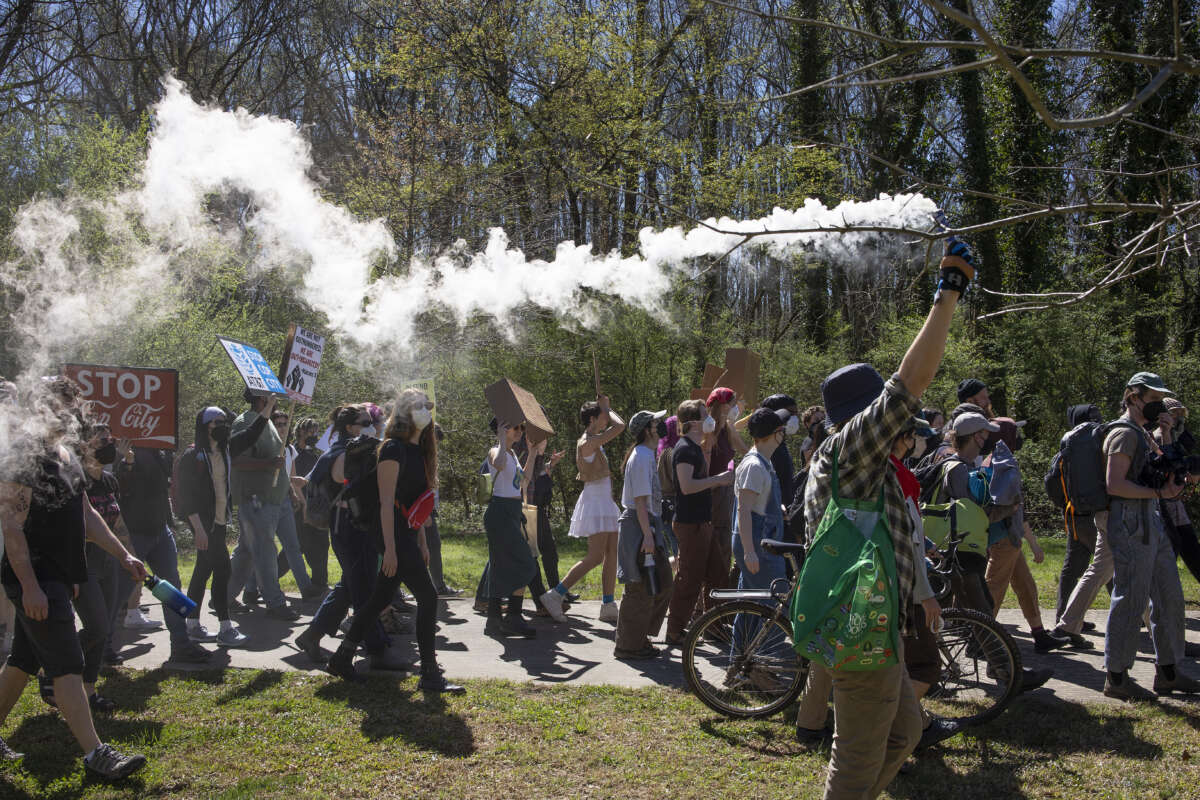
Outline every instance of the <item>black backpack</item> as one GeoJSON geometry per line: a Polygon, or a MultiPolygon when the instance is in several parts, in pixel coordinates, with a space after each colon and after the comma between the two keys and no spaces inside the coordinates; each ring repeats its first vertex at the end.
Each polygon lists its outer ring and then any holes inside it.
{"type": "Polygon", "coordinates": [[[1044,486],[1051,501],[1055,506],[1076,515],[1090,515],[1104,510],[1110,505],[1106,482],[1103,442],[1113,427],[1122,426],[1140,430],[1131,422],[1119,419],[1108,423],[1084,422],[1067,432],[1062,438],[1059,451],[1052,458],[1049,470],[1044,478],[1044,486]]]}
{"type": "Polygon", "coordinates": [[[939,461],[932,460],[936,453],[932,453],[920,462],[913,472],[920,485],[920,500],[921,504],[931,503],[938,489],[943,482],[945,471],[950,468],[956,463],[966,463],[954,453],[939,461]]]}
{"type": "MultiPolygon", "coordinates": [[[[303,489],[305,501],[304,521],[310,526],[326,530],[332,526],[334,518],[334,506],[342,499],[342,488],[333,481],[331,471],[327,469],[322,479],[316,480],[311,477],[312,469],[306,474],[307,482],[303,489]]],[[[344,450],[340,444],[334,444],[328,454],[333,460],[344,450]]]]}
{"type": "Polygon", "coordinates": [[[381,444],[380,439],[364,434],[347,441],[343,466],[344,486],[339,496],[345,500],[353,524],[359,529],[369,531],[378,527],[380,502],[377,478],[378,451],[381,444]]]}

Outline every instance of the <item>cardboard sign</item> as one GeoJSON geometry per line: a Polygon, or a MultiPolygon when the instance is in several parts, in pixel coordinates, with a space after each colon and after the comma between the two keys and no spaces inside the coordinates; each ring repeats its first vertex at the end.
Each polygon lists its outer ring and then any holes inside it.
{"type": "Polygon", "coordinates": [[[701,387],[692,391],[691,395],[691,399],[706,400],[713,389],[717,387],[723,380],[727,372],[724,368],[711,364],[706,364],[702,378],[701,387]]]}
{"type": "Polygon", "coordinates": [[[259,350],[248,344],[218,335],[217,338],[231,359],[246,385],[253,393],[261,395],[275,394],[286,398],[288,392],[276,376],[259,350]]]}
{"type": "Polygon", "coordinates": [[[758,354],[751,350],[742,348],[730,348],[726,350],[725,364],[726,374],[721,383],[732,389],[741,399],[742,408],[755,408],[758,404],[760,364],[761,360],[758,354]]]}
{"type": "Polygon", "coordinates": [[[508,379],[503,379],[485,388],[485,397],[494,415],[499,422],[514,425],[525,423],[527,440],[532,446],[553,436],[554,430],[542,411],[540,405],[534,396],[508,379]]]}
{"type": "Polygon", "coordinates": [[[437,406],[435,381],[432,377],[427,379],[417,379],[405,382],[401,384],[401,388],[414,388],[419,389],[425,393],[430,402],[434,403],[435,407],[433,413],[435,420],[437,413],[437,406]]]}
{"type": "Polygon", "coordinates": [[[293,402],[305,405],[311,405],[317,377],[325,343],[325,337],[293,324],[289,326],[288,336],[285,345],[281,373],[288,397],[293,402]]]}
{"type": "Polygon", "coordinates": [[[62,373],[80,385],[82,399],[90,403],[92,415],[99,422],[107,425],[116,439],[130,439],[133,445],[161,449],[176,449],[178,438],[178,372],[173,369],[147,368],[82,364],[65,364],[62,373]]]}

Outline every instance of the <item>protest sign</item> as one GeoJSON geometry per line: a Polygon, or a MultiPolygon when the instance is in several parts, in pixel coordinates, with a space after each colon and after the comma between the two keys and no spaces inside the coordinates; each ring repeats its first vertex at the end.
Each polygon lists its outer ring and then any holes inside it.
{"type": "Polygon", "coordinates": [[[72,363],[63,365],[63,374],[80,385],[82,399],[90,404],[92,415],[98,422],[108,425],[115,439],[128,439],[136,446],[175,450],[178,436],[178,372],[173,369],[110,366],[72,363]]]}
{"type": "Polygon", "coordinates": [[[243,342],[218,335],[216,339],[220,342],[247,386],[253,393],[261,395],[274,394],[287,397],[288,392],[273,372],[265,359],[257,348],[243,342]]]}
{"type": "Polygon", "coordinates": [[[417,388],[424,392],[430,401],[435,404],[434,415],[436,419],[436,399],[435,380],[432,378],[423,378],[405,382],[401,385],[406,388],[417,388]]]}
{"type": "Polygon", "coordinates": [[[527,438],[531,446],[549,438],[554,432],[539,403],[532,394],[508,379],[503,379],[485,388],[485,397],[493,413],[499,422],[514,425],[525,423],[527,438]]]}
{"type": "Polygon", "coordinates": [[[292,402],[304,405],[311,405],[325,342],[325,337],[293,324],[289,328],[288,336],[285,345],[281,370],[279,374],[282,378],[289,398],[292,402]]]}

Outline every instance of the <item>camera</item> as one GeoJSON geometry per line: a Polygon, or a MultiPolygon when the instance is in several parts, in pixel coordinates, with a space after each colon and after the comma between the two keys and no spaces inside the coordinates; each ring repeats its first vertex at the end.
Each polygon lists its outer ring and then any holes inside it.
{"type": "Polygon", "coordinates": [[[1175,444],[1164,446],[1162,453],[1154,453],[1149,456],[1144,472],[1143,483],[1151,488],[1159,489],[1167,485],[1173,475],[1177,484],[1183,484],[1189,475],[1200,475],[1200,455],[1191,455],[1175,444]]]}

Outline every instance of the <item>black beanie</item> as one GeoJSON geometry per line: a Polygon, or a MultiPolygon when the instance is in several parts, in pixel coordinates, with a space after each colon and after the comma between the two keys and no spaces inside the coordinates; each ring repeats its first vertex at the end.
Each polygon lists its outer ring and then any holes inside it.
{"type": "Polygon", "coordinates": [[[957,396],[959,403],[966,403],[968,400],[987,388],[986,384],[976,378],[968,378],[959,383],[957,390],[957,396]]]}

